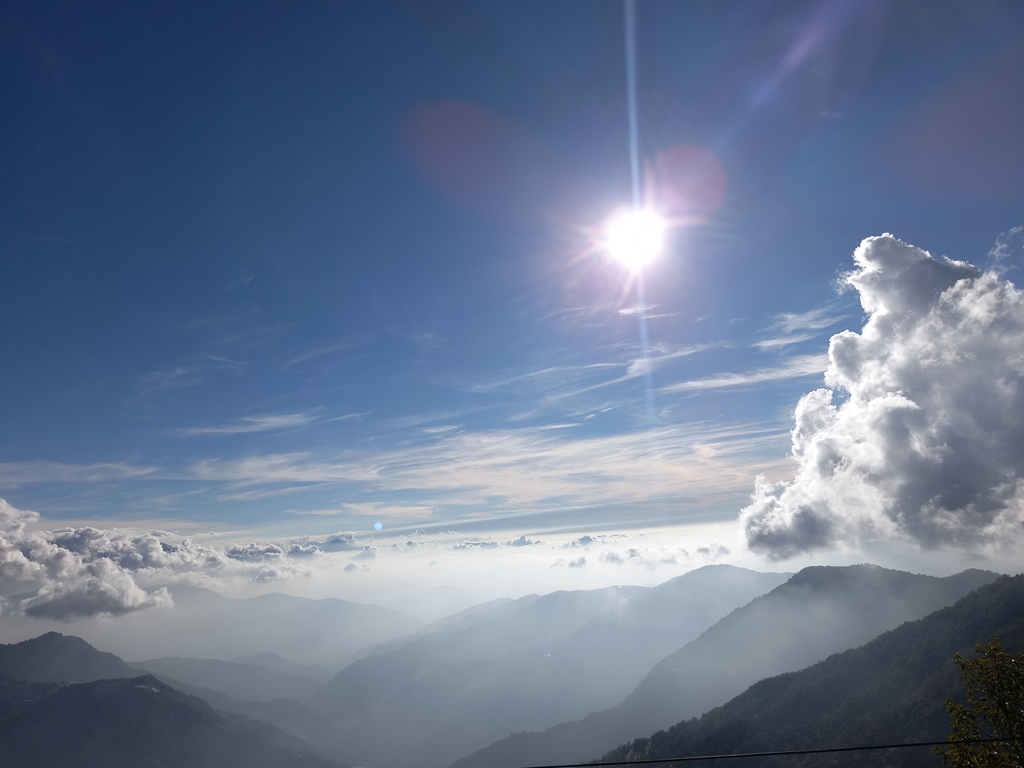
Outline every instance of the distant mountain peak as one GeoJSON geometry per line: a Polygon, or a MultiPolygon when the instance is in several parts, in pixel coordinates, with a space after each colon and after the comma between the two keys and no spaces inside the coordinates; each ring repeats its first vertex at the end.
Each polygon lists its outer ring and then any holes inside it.
{"type": "Polygon", "coordinates": [[[108,768],[125,768],[143,765],[210,768],[341,768],[336,762],[317,756],[309,745],[266,724],[235,715],[219,712],[200,699],[179,691],[149,674],[127,678],[100,680],[71,685],[19,683],[14,696],[0,697],[0,764],[60,768],[87,765],[102,765],[108,768]]]}
{"type": "Polygon", "coordinates": [[[85,682],[101,679],[131,677],[136,673],[116,655],[98,650],[80,637],[53,632],[48,632],[35,638],[8,645],[0,645],[0,670],[20,680],[43,682],[85,682]]]}

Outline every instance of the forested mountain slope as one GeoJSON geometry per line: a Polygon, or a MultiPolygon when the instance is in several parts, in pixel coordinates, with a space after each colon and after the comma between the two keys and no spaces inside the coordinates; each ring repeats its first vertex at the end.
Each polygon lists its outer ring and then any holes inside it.
{"type": "Polygon", "coordinates": [[[139,766],[160,766],[164,768],[338,768],[339,764],[313,754],[297,740],[254,720],[219,713],[201,700],[182,693],[149,676],[70,684],[25,682],[6,676],[0,677],[0,764],[24,768],[135,768],[139,766]]]}
{"type": "MultiPolygon", "coordinates": [[[[963,699],[963,684],[951,659],[956,651],[971,657],[975,645],[999,636],[1005,650],[1018,653],[1024,650],[1024,576],[1004,577],[971,593],[952,606],[903,625],[858,648],[837,654],[806,669],[762,680],[731,701],[701,716],[609,752],[602,760],[654,759],[677,756],[736,753],[943,740],[949,736],[949,718],[943,703],[949,697],[963,699]]],[[[939,759],[926,748],[835,755],[759,759],[758,766],[829,765],[922,767],[939,765],[939,759]]]]}
{"type": "MultiPolygon", "coordinates": [[[[98,650],[80,638],[52,632],[36,638],[9,645],[0,645],[0,672],[16,680],[34,683],[78,683],[138,677],[143,671],[126,663],[116,655],[98,650]]],[[[185,683],[166,675],[154,673],[156,679],[182,693],[197,697],[221,712],[237,714],[263,721],[304,740],[316,743],[327,741],[327,724],[302,702],[286,699],[277,699],[270,701],[247,701],[235,699],[219,690],[185,683]]]]}
{"type": "Polygon", "coordinates": [[[36,638],[13,644],[0,644],[0,672],[19,680],[38,682],[88,682],[101,679],[132,677],[139,675],[139,671],[132,668],[116,655],[98,650],[81,638],[50,632],[36,638]]]}

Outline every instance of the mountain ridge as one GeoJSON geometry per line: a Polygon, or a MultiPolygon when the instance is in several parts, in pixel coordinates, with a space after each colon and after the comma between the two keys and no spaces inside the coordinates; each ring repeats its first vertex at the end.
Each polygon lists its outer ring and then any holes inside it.
{"type": "Polygon", "coordinates": [[[125,768],[143,765],[183,768],[337,768],[340,764],[314,754],[297,739],[251,719],[220,713],[201,700],[183,693],[149,675],[130,678],[107,679],[71,684],[36,683],[0,678],[0,762],[27,768],[58,768],[86,766],[125,768]]]}
{"type": "MultiPolygon", "coordinates": [[[[382,606],[345,601],[334,598],[315,599],[275,593],[249,598],[232,598],[202,587],[176,583],[167,585],[175,604],[173,608],[154,608],[119,616],[115,622],[95,617],[78,619],[67,623],[61,628],[125,659],[149,659],[169,657],[228,659],[271,651],[285,658],[300,658],[308,664],[340,669],[343,662],[367,646],[416,633],[424,624],[411,617],[382,606]]],[[[50,628],[37,619],[4,615],[4,636],[11,638],[37,637],[36,627],[50,628]]]]}
{"type": "Polygon", "coordinates": [[[286,698],[304,701],[322,686],[322,682],[291,673],[274,671],[256,664],[223,661],[218,659],[198,659],[178,657],[166,657],[135,662],[130,666],[152,673],[158,673],[188,684],[200,686],[220,691],[233,698],[245,701],[268,701],[280,698],[286,698]]]}
{"type": "MultiPolygon", "coordinates": [[[[952,659],[955,652],[971,658],[975,645],[999,636],[1008,652],[1024,651],[1024,575],[1002,577],[973,591],[955,603],[918,620],[905,623],[856,648],[832,655],[805,669],[763,679],[724,704],[702,715],[606,752],[601,761],[654,759],[701,754],[723,754],[854,745],[946,740],[949,733],[946,698],[963,699],[963,686],[952,659]]],[[[927,750],[915,749],[829,756],[829,765],[883,765],[910,768],[934,766],[937,758],[927,750]]],[[[821,764],[821,756],[763,760],[759,766],[821,764]]]]}
{"type": "Polygon", "coordinates": [[[637,737],[662,729],[724,703],[759,679],[805,667],[832,654],[859,645],[896,626],[950,604],[998,574],[972,569],[942,579],[867,565],[850,566],[813,566],[801,570],[784,584],[736,609],[694,640],[659,661],[642,681],[617,705],[574,721],[560,723],[542,731],[519,731],[453,763],[451,768],[516,768],[520,766],[584,762],[637,737]],[[914,598],[916,588],[923,592],[920,601],[914,598]]]}
{"type": "Polygon", "coordinates": [[[595,701],[608,706],[622,699],[659,659],[736,607],[784,581],[789,574],[761,573],[727,565],[711,565],[682,575],[654,587],[618,587],[534,596],[498,605],[489,613],[474,612],[443,624],[436,632],[415,638],[398,648],[369,656],[349,666],[310,699],[310,703],[334,718],[337,735],[333,745],[346,761],[371,766],[442,766],[522,727],[541,727],[591,711],[595,701]],[[401,740],[387,738],[394,729],[404,734],[401,740]]]}

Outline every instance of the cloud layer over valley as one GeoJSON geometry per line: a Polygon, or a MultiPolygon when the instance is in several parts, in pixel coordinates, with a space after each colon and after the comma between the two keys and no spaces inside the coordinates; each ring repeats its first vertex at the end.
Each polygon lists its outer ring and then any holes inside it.
{"type": "Polygon", "coordinates": [[[31,617],[65,620],[98,614],[117,615],[152,607],[170,607],[173,603],[165,587],[147,591],[139,583],[167,581],[190,574],[240,576],[263,582],[309,573],[309,567],[293,558],[307,559],[321,551],[314,545],[293,544],[284,548],[274,544],[237,545],[226,548],[208,546],[161,532],[102,530],[93,527],[61,528],[50,531],[33,530],[41,521],[37,512],[17,509],[0,498],[0,608],[4,613],[18,612],[31,617]]]}
{"type": "Polygon", "coordinates": [[[647,583],[657,570],[660,579],[727,558],[730,550],[715,538],[730,539],[729,523],[707,524],[685,532],[596,533],[572,539],[566,535],[540,538],[467,535],[452,531],[358,535],[352,532],[276,539],[257,539],[212,533],[187,536],[167,531],[85,526],[45,528],[55,523],[32,511],[18,509],[0,498],[0,613],[16,636],[13,624],[80,621],[93,617],[119,616],[147,609],[175,609],[175,602],[167,587],[179,584],[208,587],[222,593],[248,596],[278,589],[318,597],[343,595],[366,603],[409,594],[409,576],[416,573],[417,590],[453,583],[464,584],[485,597],[523,594],[555,584],[567,588],[590,588],[617,583],[647,583]],[[570,568],[562,555],[566,549],[574,550],[570,568]]]}

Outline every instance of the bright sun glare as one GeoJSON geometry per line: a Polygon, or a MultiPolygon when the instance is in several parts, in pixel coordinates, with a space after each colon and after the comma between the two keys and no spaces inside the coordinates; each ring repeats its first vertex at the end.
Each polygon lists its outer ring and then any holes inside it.
{"type": "Polygon", "coordinates": [[[665,230],[665,223],[657,214],[648,210],[632,210],[617,215],[610,220],[606,228],[606,247],[609,254],[633,270],[638,270],[654,259],[661,252],[665,230]]]}

